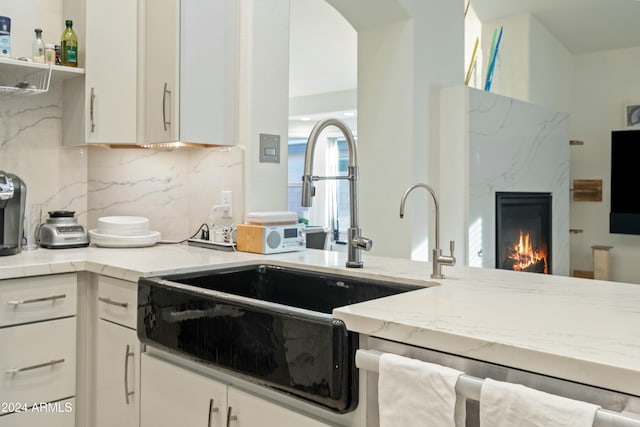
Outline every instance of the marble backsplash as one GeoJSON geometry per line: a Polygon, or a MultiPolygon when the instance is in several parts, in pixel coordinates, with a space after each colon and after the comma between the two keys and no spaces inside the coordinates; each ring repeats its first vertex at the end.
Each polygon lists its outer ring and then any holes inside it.
{"type": "Polygon", "coordinates": [[[26,184],[29,224],[31,229],[47,216],[48,210],[74,210],[81,223],[86,224],[87,202],[87,149],[80,147],[62,147],[61,140],[62,109],[61,98],[61,87],[52,85],[50,91],[39,96],[0,98],[0,170],[18,175],[26,184]],[[43,216],[40,220],[40,210],[43,216]]]}
{"type": "Polygon", "coordinates": [[[167,151],[147,149],[113,149],[91,148],[88,158],[88,227],[95,227],[98,217],[114,215],[125,215],[144,216],[150,219],[150,228],[161,231],[163,240],[182,240],[193,234],[201,224],[209,221],[212,206],[220,203],[220,191],[233,190],[233,224],[243,220],[243,151],[241,147],[227,148],[208,148],[167,151]]]}
{"type": "Polygon", "coordinates": [[[52,85],[50,92],[38,96],[0,98],[0,170],[16,174],[25,181],[27,188],[28,225],[31,229],[45,219],[49,210],[74,210],[79,222],[89,229],[95,228],[98,217],[110,215],[138,215],[150,218],[150,228],[161,232],[164,240],[181,240],[193,234],[200,224],[208,220],[211,206],[220,203],[220,191],[233,190],[233,223],[243,220],[243,171],[244,151],[241,147],[225,148],[203,148],[169,151],[146,149],[115,149],[92,147],[68,147],[62,145],[62,100],[61,85],[52,85]]]}

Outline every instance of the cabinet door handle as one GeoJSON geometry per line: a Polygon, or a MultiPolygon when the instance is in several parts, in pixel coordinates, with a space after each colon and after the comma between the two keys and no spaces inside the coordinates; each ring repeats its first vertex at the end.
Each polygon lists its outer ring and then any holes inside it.
{"type": "Polygon", "coordinates": [[[98,297],[98,300],[107,304],[125,308],[129,307],[127,302],[120,302],[114,301],[107,297],[98,297]]]}
{"type": "Polygon", "coordinates": [[[163,119],[163,123],[164,131],[167,131],[171,124],[171,120],[167,121],[166,106],[167,94],[171,95],[171,91],[167,89],[169,83],[165,82],[164,85],[163,94],[162,105],[163,119]]]}
{"type": "Polygon", "coordinates": [[[238,419],[237,415],[231,415],[232,413],[232,408],[233,407],[229,406],[227,412],[227,417],[226,426],[229,427],[230,427],[230,425],[231,421],[235,421],[238,419]]]}
{"type": "Polygon", "coordinates": [[[208,422],[207,427],[211,427],[212,418],[213,418],[212,414],[217,413],[219,412],[219,408],[214,406],[214,399],[210,399],[209,410],[208,418],[208,422]]]}
{"type": "Polygon", "coordinates": [[[95,91],[94,87],[91,88],[90,101],[90,123],[91,121],[90,130],[92,134],[95,130],[94,111],[95,91]]]}
{"type": "Polygon", "coordinates": [[[34,303],[50,301],[54,301],[59,299],[66,298],[66,294],[61,294],[57,295],[54,295],[46,297],[37,298],[22,300],[12,300],[7,302],[8,305],[16,305],[14,306],[34,303]]]}
{"type": "Polygon", "coordinates": [[[125,401],[128,406],[130,402],[129,397],[135,393],[132,390],[130,393],[128,386],[128,371],[129,357],[133,357],[134,353],[130,351],[130,346],[128,343],[125,350],[124,367],[124,387],[125,401]]]}
{"type": "Polygon", "coordinates": [[[46,362],[25,367],[19,368],[14,368],[6,370],[5,373],[8,375],[12,375],[21,372],[28,371],[41,368],[49,367],[66,362],[64,358],[60,359],[57,359],[46,362]]]}

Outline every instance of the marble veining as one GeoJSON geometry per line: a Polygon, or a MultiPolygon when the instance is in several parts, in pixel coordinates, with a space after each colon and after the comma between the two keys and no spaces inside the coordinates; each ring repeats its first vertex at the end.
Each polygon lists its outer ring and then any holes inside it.
{"type": "Polygon", "coordinates": [[[6,120],[7,125],[3,126],[4,130],[0,144],[0,148],[3,148],[15,140],[19,140],[22,134],[33,130],[46,121],[61,121],[61,110],[60,105],[55,104],[32,107],[27,107],[17,111],[7,111],[0,113],[0,120],[6,120]],[[35,120],[25,123],[24,117],[33,114],[38,116],[35,120]]]}
{"type": "Polygon", "coordinates": [[[61,87],[52,83],[50,91],[38,96],[3,98],[3,108],[0,112],[0,169],[18,175],[27,184],[27,209],[26,222],[30,237],[33,229],[47,217],[47,210],[73,210],[81,223],[86,222],[87,200],[87,149],[75,147],[62,147],[61,142],[62,94],[61,87]]]}
{"type": "Polygon", "coordinates": [[[113,215],[131,215],[149,217],[151,229],[161,231],[164,240],[181,240],[191,236],[202,222],[207,222],[212,205],[219,204],[220,190],[231,190],[237,195],[234,199],[235,210],[234,223],[242,221],[242,205],[241,201],[243,169],[243,152],[241,148],[209,148],[168,151],[137,149],[118,150],[97,148],[91,150],[89,162],[88,198],[89,212],[88,224],[90,228],[96,226],[98,217],[113,215]]]}

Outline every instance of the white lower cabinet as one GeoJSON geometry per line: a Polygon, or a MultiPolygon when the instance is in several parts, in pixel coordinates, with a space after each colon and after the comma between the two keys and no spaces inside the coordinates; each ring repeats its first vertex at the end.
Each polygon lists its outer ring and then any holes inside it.
{"type": "Polygon", "coordinates": [[[172,427],[176,426],[189,427],[217,427],[224,426],[226,421],[227,393],[225,384],[160,360],[145,353],[142,357],[141,368],[141,427],[172,427]]]}
{"type": "Polygon", "coordinates": [[[37,402],[48,402],[73,397],[75,393],[75,370],[76,350],[75,317],[67,318],[0,329],[0,402],[26,403],[28,407],[37,402]]]}
{"type": "Polygon", "coordinates": [[[193,426],[224,427],[328,427],[329,425],[251,394],[245,392],[201,374],[162,360],[145,353],[141,358],[141,427],[171,427],[175,426],[188,427],[193,426]]]}
{"type": "Polygon", "coordinates": [[[295,427],[328,427],[329,425],[278,405],[272,403],[253,395],[239,390],[233,387],[228,387],[228,399],[230,420],[229,427],[280,427],[284,426],[295,427]]]}
{"type": "Polygon", "coordinates": [[[136,283],[98,275],[97,282],[97,314],[95,356],[96,371],[95,388],[95,427],[135,427],[139,426],[140,406],[140,343],[136,333],[137,289],[136,283]]]}
{"type": "Polygon", "coordinates": [[[73,273],[45,276],[27,277],[0,281],[0,427],[40,426],[71,427],[75,425],[76,410],[74,397],[76,392],[76,308],[77,276],[73,273]]]}
{"type": "Polygon", "coordinates": [[[77,297],[77,279],[75,274],[59,274],[53,275],[2,280],[0,284],[0,327],[32,323],[76,315],[77,297]]]}
{"type": "Polygon", "coordinates": [[[96,427],[103,427],[117,426],[122,427],[131,427],[138,426],[139,414],[139,376],[140,346],[135,330],[131,329],[100,319],[97,326],[96,362],[98,366],[96,380],[96,427]]]}

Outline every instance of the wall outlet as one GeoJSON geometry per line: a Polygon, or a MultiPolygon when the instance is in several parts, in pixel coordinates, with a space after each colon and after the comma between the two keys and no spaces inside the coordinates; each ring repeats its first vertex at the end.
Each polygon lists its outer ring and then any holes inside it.
{"type": "Polygon", "coordinates": [[[221,191],[221,203],[224,208],[222,217],[225,218],[232,218],[232,191],[230,190],[224,190],[226,191],[221,191]]]}

